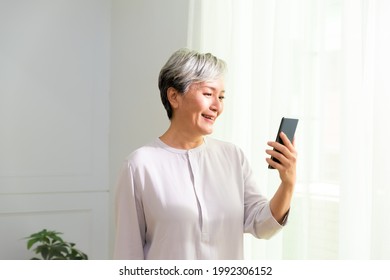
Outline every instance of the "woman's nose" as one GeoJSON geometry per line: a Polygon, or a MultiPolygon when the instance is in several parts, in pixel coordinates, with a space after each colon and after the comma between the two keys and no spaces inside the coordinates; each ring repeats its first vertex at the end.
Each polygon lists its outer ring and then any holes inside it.
{"type": "Polygon", "coordinates": [[[210,108],[213,112],[217,112],[220,113],[222,111],[223,105],[221,101],[218,97],[217,97],[213,99],[213,103],[212,103],[210,108]]]}

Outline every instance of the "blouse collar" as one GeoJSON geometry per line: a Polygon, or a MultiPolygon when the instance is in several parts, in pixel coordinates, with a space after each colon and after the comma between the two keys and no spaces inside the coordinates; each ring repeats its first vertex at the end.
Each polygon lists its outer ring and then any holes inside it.
{"type": "Polygon", "coordinates": [[[158,146],[168,151],[179,154],[184,154],[193,153],[201,151],[205,148],[207,141],[205,137],[203,139],[203,143],[200,145],[192,149],[182,149],[174,148],[170,146],[165,143],[159,138],[157,136],[156,142],[158,146]]]}

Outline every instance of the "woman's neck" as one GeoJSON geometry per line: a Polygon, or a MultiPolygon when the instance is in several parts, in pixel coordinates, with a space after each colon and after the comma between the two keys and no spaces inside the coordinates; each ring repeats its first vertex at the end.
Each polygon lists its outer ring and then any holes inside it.
{"type": "Polygon", "coordinates": [[[191,134],[184,131],[175,129],[172,125],[171,125],[168,129],[163,135],[159,137],[161,141],[162,141],[169,146],[175,148],[179,149],[188,150],[193,149],[203,144],[204,140],[203,136],[199,136],[197,137],[191,134]]]}

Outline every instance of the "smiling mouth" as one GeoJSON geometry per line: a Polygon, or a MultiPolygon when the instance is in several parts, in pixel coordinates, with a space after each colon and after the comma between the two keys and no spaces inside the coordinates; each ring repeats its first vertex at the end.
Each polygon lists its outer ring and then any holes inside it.
{"type": "Polygon", "coordinates": [[[202,114],[202,118],[203,117],[209,120],[214,121],[215,121],[215,117],[208,115],[202,114]]]}

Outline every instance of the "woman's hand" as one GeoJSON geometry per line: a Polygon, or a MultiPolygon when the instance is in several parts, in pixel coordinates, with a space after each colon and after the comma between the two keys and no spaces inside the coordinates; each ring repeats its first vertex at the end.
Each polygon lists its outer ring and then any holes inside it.
{"type": "Polygon", "coordinates": [[[279,171],[279,175],[282,182],[272,198],[270,202],[270,206],[272,214],[277,221],[282,224],[290,208],[291,200],[293,195],[296,179],[296,172],[297,152],[295,148],[294,141],[291,143],[286,135],[281,131],[280,136],[282,140],[285,145],[275,142],[268,142],[269,147],[270,146],[278,151],[272,149],[266,150],[266,153],[280,161],[280,163],[278,163],[269,158],[266,159],[267,163],[279,171]]]}
{"type": "Polygon", "coordinates": [[[271,141],[266,143],[271,147],[277,150],[269,149],[266,150],[266,153],[272,157],[276,158],[281,163],[278,163],[269,158],[266,159],[267,163],[279,171],[279,175],[283,185],[294,187],[296,180],[296,172],[297,152],[295,148],[294,139],[292,144],[287,136],[281,131],[280,136],[284,144],[285,145],[279,144],[281,143],[271,141]]]}

